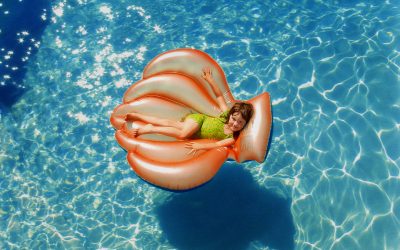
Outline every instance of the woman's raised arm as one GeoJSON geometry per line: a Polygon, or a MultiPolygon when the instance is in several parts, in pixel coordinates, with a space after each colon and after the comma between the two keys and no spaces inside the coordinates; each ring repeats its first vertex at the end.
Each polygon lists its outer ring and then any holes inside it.
{"type": "Polygon", "coordinates": [[[213,77],[212,76],[212,72],[210,68],[209,67],[205,67],[204,69],[203,67],[202,77],[209,83],[213,90],[216,96],[217,102],[218,104],[220,109],[224,112],[229,109],[224,98],[223,94],[216,83],[213,77]]]}

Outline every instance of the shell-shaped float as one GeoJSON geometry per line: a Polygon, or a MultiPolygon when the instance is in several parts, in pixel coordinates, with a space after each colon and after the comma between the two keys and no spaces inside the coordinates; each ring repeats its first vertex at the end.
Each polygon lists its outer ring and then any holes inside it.
{"type": "Polygon", "coordinates": [[[118,143],[128,152],[127,159],[133,170],[143,179],[153,184],[167,189],[178,190],[184,190],[193,188],[203,184],[212,179],[222,165],[228,158],[241,162],[248,160],[263,162],[265,158],[271,127],[272,119],[269,93],[265,92],[247,101],[253,105],[254,113],[251,119],[236,141],[233,147],[222,147],[209,150],[201,150],[195,155],[189,154],[189,149],[185,148],[185,144],[189,141],[194,141],[200,143],[208,143],[213,140],[198,139],[179,141],[174,138],[157,134],[142,135],[136,138],[131,136],[126,130],[145,125],[142,121],[125,122],[124,115],[133,112],[179,121],[190,113],[202,113],[211,116],[218,116],[221,112],[218,106],[215,95],[208,83],[201,77],[202,69],[208,67],[212,70],[214,79],[224,96],[226,102],[230,107],[236,101],[233,97],[226,80],[225,74],[219,65],[207,54],[201,51],[193,49],[177,49],[160,54],[149,63],[144,70],[142,79],[130,87],[123,96],[123,103],[115,108],[110,117],[110,122],[116,130],[115,136],[118,143]]]}

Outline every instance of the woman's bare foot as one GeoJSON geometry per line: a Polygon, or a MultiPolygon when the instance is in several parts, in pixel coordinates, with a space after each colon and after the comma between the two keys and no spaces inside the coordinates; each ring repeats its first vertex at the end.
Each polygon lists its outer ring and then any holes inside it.
{"type": "Polygon", "coordinates": [[[129,130],[126,130],[126,133],[133,137],[136,137],[143,134],[151,133],[153,126],[152,124],[148,124],[140,128],[137,127],[129,130]]]}
{"type": "Polygon", "coordinates": [[[131,129],[124,129],[124,132],[130,136],[133,137],[137,137],[138,133],[138,128],[135,128],[131,129]]]}
{"type": "Polygon", "coordinates": [[[138,129],[137,132],[138,135],[151,133],[153,128],[153,125],[152,124],[148,124],[138,129]]]}

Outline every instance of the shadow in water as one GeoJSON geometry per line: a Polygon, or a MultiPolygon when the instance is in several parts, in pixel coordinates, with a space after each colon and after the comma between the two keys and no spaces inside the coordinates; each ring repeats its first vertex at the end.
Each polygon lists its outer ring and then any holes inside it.
{"type": "Polygon", "coordinates": [[[250,174],[237,164],[225,164],[211,182],[191,191],[176,194],[169,200],[157,208],[157,214],[163,231],[171,244],[178,249],[246,249],[252,241],[257,241],[262,246],[267,246],[274,249],[294,249],[294,235],[295,231],[290,210],[290,200],[283,199],[257,184],[250,174]]]}
{"type": "Polygon", "coordinates": [[[22,96],[25,91],[23,85],[26,70],[26,64],[29,58],[33,56],[37,50],[37,42],[41,40],[41,37],[48,23],[51,7],[51,1],[47,0],[30,0],[28,1],[3,1],[1,8],[4,13],[0,13],[0,56],[3,62],[0,66],[0,111],[6,111],[22,96]],[[42,19],[46,16],[46,20],[42,19]]]}

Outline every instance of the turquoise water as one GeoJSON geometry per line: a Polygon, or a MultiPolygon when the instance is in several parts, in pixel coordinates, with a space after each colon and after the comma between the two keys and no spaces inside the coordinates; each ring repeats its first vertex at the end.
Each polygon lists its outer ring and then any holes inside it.
{"type": "Polygon", "coordinates": [[[398,1],[327,1],[304,1],[300,3],[285,1],[152,1],[129,1],[63,0],[54,2],[48,15],[49,23],[43,34],[38,52],[28,62],[23,83],[26,91],[7,112],[1,113],[0,188],[0,249],[398,249],[400,241],[400,135],[400,64],[399,49],[400,13],[398,1]],[[248,99],[265,91],[271,93],[273,109],[273,129],[269,152],[265,162],[226,163],[212,182],[190,192],[174,193],[157,188],[143,181],[134,174],[125,159],[126,152],[114,141],[114,131],[109,122],[109,116],[114,107],[119,104],[126,89],[138,80],[145,65],[160,52],[183,47],[203,49],[219,62],[225,72],[233,94],[238,99],[248,99]]]}

